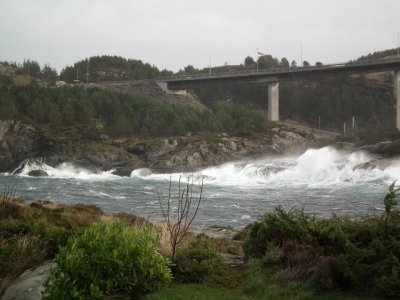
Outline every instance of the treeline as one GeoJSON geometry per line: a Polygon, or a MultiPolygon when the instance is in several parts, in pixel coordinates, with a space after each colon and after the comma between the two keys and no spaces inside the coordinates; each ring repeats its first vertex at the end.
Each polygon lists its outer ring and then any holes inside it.
{"type": "MultiPolygon", "coordinates": [[[[211,72],[211,74],[244,71],[257,70],[262,70],[276,68],[283,68],[301,66],[310,66],[309,62],[305,60],[298,65],[295,59],[290,62],[286,57],[280,59],[268,54],[260,56],[255,59],[251,56],[247,56],[242,64],[238,65],[230,65],[226,63],[222,66],[215,66],[210,69],[209,67],[201,69],[197,69],[191,65],[186,66],[178,72],[179,75],[190,74],[206,74],[211,72]]],[[[323,64],[320,62],[316,62],[317,67],[323,64]]]]}
{"type": "Polygon", "coordinates": [[[104,133],[114,136],[121,136],[131,134],[146,136],[182,135],[191,132],[206,131],[225,132],[233,134],[247,134],[263,130],[267,126],[263,115],[242,105],[225,102],[214,105],[212,109],[201,112],[196,111],[188,106],[171,104],[162,98],[156,99],[139,94],[134,95],[96,88],[74,87],[55,88],[51,89],[40,87],[37,83],[26,86],[13,86],[0,88],[0,119],[21,119],[28,123],[40,125],[47,124],[56,131],[65,126],[73,126],[84,125],[84,134],[89,138],[98,139],[104,133]]]}
{"type": "Polygon", "coordinates": [[[172,71],[165,70],[160,70],[155,66],[148,63],[144,63],[140,60],[132,59],[128,59],[118,56],[110,56],[104,55],[102,56],[93,56],[87,59],[79,61],[72,66],[68,66],[61,71],[60,75],[60,79],[69,82],[76,80],[93,82],[104,81],[131,80],[139,80],[172,75],[172,71]]]}
{"type": "Polygon", "coordinates": [[[42,68],[37,61],[28,59],[23,61],[20,65],[15,62],[0,61],[0,66],[3,66],[3,68],[7,68],[7,74],[0,74],[3,78],[0,83],[2,83],[5,85],[9,85],[10,79],[12,83],[12,75],[19,75],[24,74],[33,78],[36,78],[46,82],[53,83],[57,80],[58,76],[57,71],[48,64],[45,64],[42,68]]]}
{"type": "Polygon", "coordinates": [[[393,58],[399,54],[399,48],[392,48],[394,49],[389,49],[381,51],[377,51],[373,53],[367,54],[369,55],[362,56],[358,59],[356,60],[367,60],[380,59],[392,57],[393,58]]]}

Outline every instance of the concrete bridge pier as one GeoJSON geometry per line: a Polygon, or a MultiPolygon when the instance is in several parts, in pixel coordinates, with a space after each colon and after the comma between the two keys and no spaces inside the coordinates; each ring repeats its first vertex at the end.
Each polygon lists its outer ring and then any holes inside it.
{"type": "Polygon", "coordinates": [[[396,116],[396,126],[400,131],[400,70],[396,70],[395,72],[394,70],[394,96],[396,100],[396,111],[397,109],[396,116]]]}
{"type": "MultiPolygon", "coordinates": [[[[279,82],[268,83],[268,120],[271,121],[279,121],[279,82]]],[[[398,119],[399,117],[399,111],[398,109],[398,119]]]]}

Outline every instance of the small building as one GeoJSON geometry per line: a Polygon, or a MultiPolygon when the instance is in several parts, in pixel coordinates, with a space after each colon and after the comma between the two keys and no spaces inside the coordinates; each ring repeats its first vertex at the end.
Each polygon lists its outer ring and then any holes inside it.
{"type": "Polygon", "coordinates": [[[56,87],[61,87],[67,84],[66,83],[65,81],[64,81],[56,81],[56,87]]]}

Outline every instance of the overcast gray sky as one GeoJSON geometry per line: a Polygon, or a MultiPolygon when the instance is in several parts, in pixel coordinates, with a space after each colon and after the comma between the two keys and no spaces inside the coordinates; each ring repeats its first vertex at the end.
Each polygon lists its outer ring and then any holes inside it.
{"type": "Polygon", "coordinates": [[[211,65],[240,64],[248,54],[256,59],[256,49],[266,54],[300,61],[302,44],[304,59],[312,63],[319,61],[325,63],[346,61],[374,51],[397,47],[398,33],[400,29],[400,0],[239,0],[0,0],[0,60],[22,62],[24,58],[36,59],[41,65],[48,63],[59,71],[64,67],[89,56],[107,54],[143,60],[159,67],[176,71],[189,64],[202,68],[208,66],[211,52],[211,65]]]}

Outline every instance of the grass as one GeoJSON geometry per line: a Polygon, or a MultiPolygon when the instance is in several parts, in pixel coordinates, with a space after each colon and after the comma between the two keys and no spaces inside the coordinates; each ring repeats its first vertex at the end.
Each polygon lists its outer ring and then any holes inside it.
{"type": "Polygon", "coordinates": [[[254,295],[244,293],[241,289],[230,289],[224,288],[201,284],[172,284],[170,286],[146,296],[143,300],[212,300],[216,299],[221,300],[275,300],[283,299],[288,300],[359,300],[363,299],[378,300],[378,298],[370,298],[346,295],[342,293],[337,293],[319,294],[311,291],[294,289],[287,287],[279,287],[277,286],[260,294],[254,295]]]}
{"type": "Polygon", "coordinates": [[[189,299],[194,300],[211,300],[215,299],[224,300],[236,300],[251,299],[240,291],[218,287],[200,284],[173,284],[168,287],[151,294],[147,295],[144,299],[149,300],[185,300],[189,299]]]}

